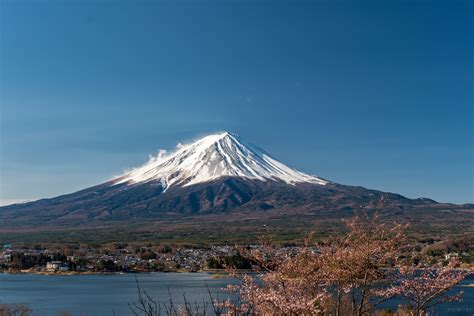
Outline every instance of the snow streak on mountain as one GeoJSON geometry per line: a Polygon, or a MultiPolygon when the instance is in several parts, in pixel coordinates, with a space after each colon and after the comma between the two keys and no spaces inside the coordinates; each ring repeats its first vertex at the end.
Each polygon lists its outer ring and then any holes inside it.
{"type": "Polygon", "coordinates": [[[268,180],[281,181],[289,184],[304,183],[302,182],[325,185],[329,182],[315,176],[308,175],[291,168],[269,156],[266,152],[245,142],[236,135],[226,132],[207,136],[189,145],[180,145],[176,151],[170,154],[163,151],[156,157],[152,158],[148,163],[141,167],[133,170],[113,180],[113,184],[125,183],[132,184],[153,181],[160,181],[165,191],[172,186],[187,186],[199,183],[211,181],[223,177],[240,177],[264,181],[268,180]]]}

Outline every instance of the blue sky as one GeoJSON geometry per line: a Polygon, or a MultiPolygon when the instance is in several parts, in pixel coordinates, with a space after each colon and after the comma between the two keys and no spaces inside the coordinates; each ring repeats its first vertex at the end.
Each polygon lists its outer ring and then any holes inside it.
{"type": "Polygon", "coordinates": [[[266,149],[278,159],[300,170],[318,175],[333,181],[400,193],[409,197],[424,197],[459,203],[474,202],[473,167],[473,6],[471,1],[171,1],[6,1],[0,1],[0,86],[1,90],[0,203],[56,196],[99,183],[145,162],[149,154],[214,131],[229,130],[266,149]]]}

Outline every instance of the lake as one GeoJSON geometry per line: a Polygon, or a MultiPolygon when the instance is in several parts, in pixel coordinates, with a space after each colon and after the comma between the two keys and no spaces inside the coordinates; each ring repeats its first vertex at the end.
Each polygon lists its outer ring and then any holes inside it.
{"type": "MultiPolygon", "coordinates": [[[[137,299],[137,291],[135,277],[137,277],[142,289],[146,289],[152,296],[163,302],[169,301],[169,292],[176,304],[184,303],[183,292],[189,302],[196,302],[209,301],[208,287],[214,297],[224,298],[229,295],[220,289],[233,280],[226,278],[213,278],[211,274],[205,273],[149,273],[145,274],[82,275],[74,276],[49,276],[26,274],[0,274],[0,303],[25,303],[33,309],[35,315],[57,315],[64,310],[74,315],[85,315],[89,316],[100,315],[130,315],[128,303],[137,299]]],[[[462,303],[441,305],[436,310],[436,315],[474,315],[474,287],[464,287],[464,299],[462,303]]],[[[472,276],[468,279],[463,281],[463,284],[474,283],[474,277],[472,276]]]]}

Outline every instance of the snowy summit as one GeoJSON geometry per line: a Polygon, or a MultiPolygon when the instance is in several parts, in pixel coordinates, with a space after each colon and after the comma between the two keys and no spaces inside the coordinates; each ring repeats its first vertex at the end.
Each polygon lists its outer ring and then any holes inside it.
{"type": "Polygon", "coordinates": [[[132,184],[153,181],[160,181],[165,190],[174,185],[185,186],[211,181],[223,177],[241,177],[264,181],[268,180],[281,181],[289,184],[304,183],[302,182],[324,185],[329,182],[315,176],[308,175],[291,168],[269,156],[266,152],[245,142],[235,134],[224,132],[204,137],[191,144],[178,146],[175,152],[168,154],[162,150],[158,156],[151,158],[148,163],[113,180],[113,184],[124,183],[132,184]]]}

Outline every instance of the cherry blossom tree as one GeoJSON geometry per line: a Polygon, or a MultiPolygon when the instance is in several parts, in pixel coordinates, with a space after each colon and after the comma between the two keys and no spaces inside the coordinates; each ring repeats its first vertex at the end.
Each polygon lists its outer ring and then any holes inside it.
{"type": "Polygon", "coordinates": [[[377,305],[394,297],[400,297],[406,300],[416,315],[421,315],[436,304],[460,300],[461,293],[448,295],[449,291],[466,276],[466,272],[455,269],[452,265],[442,268],[429,268],[422,270],[400,265],[396,260],[400,257],[401,247],[405,240],[406,225],[389,225],[382,223],[378,215],[370,216],[364,214],[345,221],[347,233],[343,235],[312,246],[307,245],[297,252],[285,251],[266,243],[259,247],[242,252],[262,270],[258,274],[239,276],[234,270],[233,275],[241,279],[240,284],[227,286],[228,290],[237,294],[240,299],[238,305],[228,300],[217,304],[230,315],[241,314],[306,314],[353,315],[357,316],[373,314],[377,305]]]}
{"type": "Polygon", "coordinates": [[[218,303],[220,307],[226,309],[228,314],[277,314],[281,315],[318,314],[322,313],[324,309],[323,304],[329,297],[325,287],[324,274],[321,269],[320,256],[307,246],[295,253],[279,250],[268,243],[257,249],[243,250],[261,271],[257,274],[241,276],[234,271],[230,272],[242,282],[238,285],[228,285],[227,290],[238,294],[241,304],[235,304],[230,301],[218,303]]]}
{"type": "Polygon", "coordinates": [[[350,306],[346,307],[352,315],[363,315],[371,312],[373,307],[390,296],[382,290],[392,281],[392,274],[389,269],[395,264],[399,246],[403,239],[405,226],[401,225],[390,226],[381,223],[378,214],[371,217],[364,213],[344,222],[348,228],[348,233],[331,241],[328,245],[321,247],[322,268],[325,272],[327,281],[332,291],[333,302],[332,312],[336,315],[341,315],[341,299],[345,296],[350,306]]]}
{"type": "Polygon", "coordinates": [[[403,225],[388,227],[380,222],[378,216],[370,217],[364,215],[345,221],[349,233],[328,243],[304,247],[295,254],[280,251],[266,244],[260,249],[251,249],[247,255],[265,272],[254,276],[245,276],[241,278],[241,285],[230,285],[227,290],[235,292],[240,296],[242,304],[234,307],[229,301],[222,305],[234,312],[286,314],[318,314],[326,312],[337,315],[341,315],[341,301],[344,295],[350,298],[350,313],[354,315],[362,315],[370,312],[377,299],[381,300],[388,297],[379,290],[388,282],[390,275],[387,268],[395,262],[398,245],[402,238],[403,225]]]}
{"type": "Polygon", "coordinates": [[[391,296],[398,296],[404,299],[413,310],[413,316],[426,315],[431,308],[439,304],[450,302],[457,302],[461,300],[462,296],[462,290],[452,294],[448,293],[470,273],[468,271],[455,268],[457,261],[451,261],[448,266],[439,268],[437,267],[432,267],[420,269],[414,268],[402,268],[399,273],[399,280],[390,286],[386,291],[386,295],[391,296]]]}

